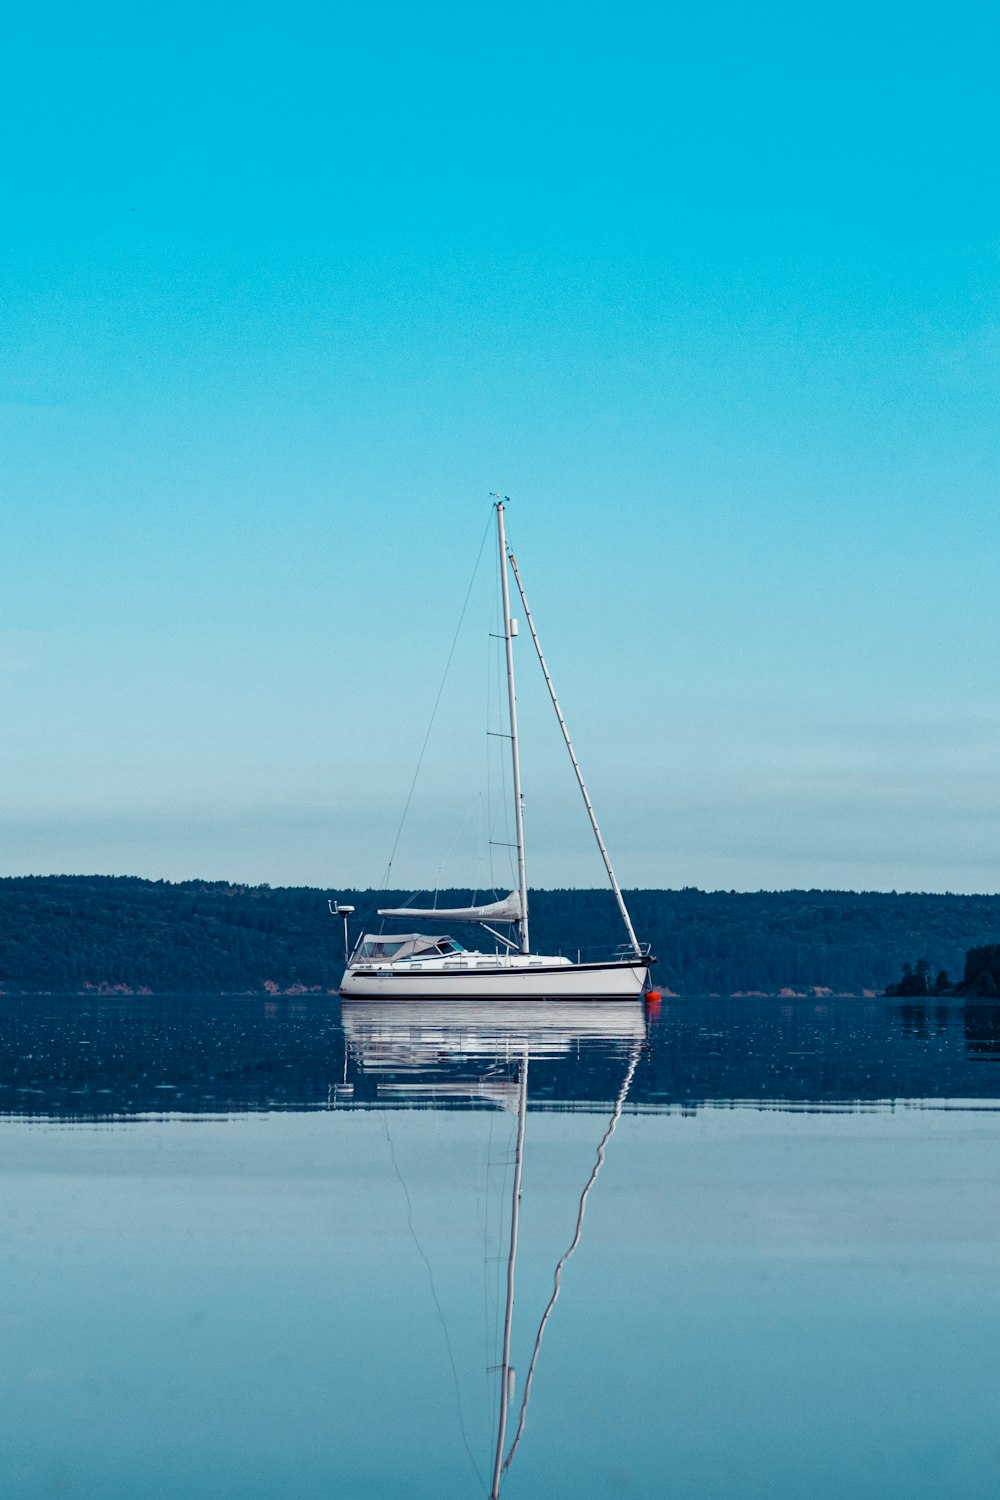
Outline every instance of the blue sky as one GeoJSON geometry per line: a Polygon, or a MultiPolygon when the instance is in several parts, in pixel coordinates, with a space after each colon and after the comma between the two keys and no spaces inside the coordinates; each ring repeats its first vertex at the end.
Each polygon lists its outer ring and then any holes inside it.
{"type": "MultiPolygon", "coordinates": [[[[987,7],[615,7],[189,6],[154,14],[128,6],[37,6],[9,23],[2,63],[4,233],[0,239],[0,873],[95,871],[325,885],[376,883],[382,877],[494,488],[511,494],[511,537],[623,884],[996,890],[1000,800],[996,588],[1000,348],[995,9],[987,7]]],[[[402,883],[464,882],[475,852],[463,844],[482,781],[481,608],[448,687],[394,873],[402,883]]],[[[592,885],[602,878],[522,636],[520,650],[531,881],[592,885]]]]}

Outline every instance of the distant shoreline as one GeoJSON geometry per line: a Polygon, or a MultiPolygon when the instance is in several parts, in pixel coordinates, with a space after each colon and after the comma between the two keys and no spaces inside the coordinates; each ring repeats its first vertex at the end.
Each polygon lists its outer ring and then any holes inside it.
{"type": "MultiPolygon", "coordinates": [[[[326,910],[332,894],[357,908],[353,938],[379,905],[403,905],[411,892],[256,886],[204,881],[169,882],[110,876],[0,877],[0,993],[103,994],[336,995],[344,967],[343,932],[326,910]]],[[[802,1000],[875,997],[897,980],[905,965],[924,959],[932,973],[962,974],[967,950],[1000,942],[1000,895],[811,891],[757,892],[639,889],[628,891],[632,922],[658,958],[651,981],[663,995],[802,1000]]],[[[620,918],[607,888],[531,890],[532,942],[541,949],[576,957],[611,953],[622,941],[620,918]]],[[[463,905],[471,893],[450,888],[436,893],[440,906],[463,905]]],[[[474,928],[455,934],[468,944],[489,943],[474,928]]]]}

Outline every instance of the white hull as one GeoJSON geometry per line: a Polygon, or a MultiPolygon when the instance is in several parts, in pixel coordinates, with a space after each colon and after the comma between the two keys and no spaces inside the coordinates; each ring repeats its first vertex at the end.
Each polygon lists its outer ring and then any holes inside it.
{"type": "Polygon", "coordinates": [[[552,967],[514,962],[488,967],[480,964],[466,968],[431,968],[417,969],[389,964],[379,969],[346,969],[340,989],[342,997],[391,1000],[478,1000],[501,1001],[543,1000],[637,1000],[646,984],[647,964],[636,959],[598,964],[563,963],[552,967]]]}

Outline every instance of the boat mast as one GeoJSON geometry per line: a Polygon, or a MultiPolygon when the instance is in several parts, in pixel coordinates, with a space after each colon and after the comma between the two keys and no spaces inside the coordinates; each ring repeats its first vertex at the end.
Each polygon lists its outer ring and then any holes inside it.
{"type": "Polygon", "coordinates": [[[510,563],[523,605],[525,615],[550,696],[571,761],[594,835],[632,947],[637,957],[643,957],[642,952],[608,854],[555,691],[545,660],[530,611],[514,555],[510,551],[509,556],[510,563]]]}
{"type": "Polygon", "coordinates": [[[507,1290],[501,1368],[500,1408],[497,1441],[489,1500],[499,1500],[508,1413],[514,1385],[514,1373],[510,1361],[514,1298],[515,1272],[523,1163],[527,1090],[528,1051],[526,1046],[522,1055],[519,1083],[517,1136],[513,1187],[512,1192],[510,1236],[507,1275],[507,1290]]]}
{"type": "Polygon", "coordinates": [[[496,503],[507,675],[516,842],[521,916],[518,925],[519,945],[521,953],[529,953],[528,900],[524,842],[523,812],[518,741],[513,648],[513,638],[507,565],[508,552],[506,540],[503,499],[498,499],[496,503]]]}

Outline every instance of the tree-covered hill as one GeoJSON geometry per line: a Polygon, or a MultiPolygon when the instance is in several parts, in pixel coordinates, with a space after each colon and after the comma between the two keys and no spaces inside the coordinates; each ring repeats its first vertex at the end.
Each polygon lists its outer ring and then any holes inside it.
{"type": "MultiPolygon", "coordinates": [[[[343,970],[342,929],[327,912],[327,891],[193,881],[173,883],[126,877],[52,876],[0,878],[0,988],[15,991],[82,991],[92,987],[170,993],[336,990],[343,970]]],[[[1000,939],[1000,897],[807,891],[742,893],[685,891],[643,890],[627,893],[636,929],[659,957],[653,976],[658,986],[680,993],[776,992],[824,987],[843,994],[882,989],[916,953],[927,959],[932,971],[962,972],[967,949],[1000,939]]],[[[614,901],[607,890],[540,890],[531,893],[532,948],[593,957],[620,944],[623,934],[614,901]]],[[[334,894],[357,907],[356,925],[380,905],[401,905],[409,893],[342,890],[334,894]]],[[[437,904],[448,907],[468,900],[469,892],[440,891],[437,904]]],[[[479,929],[458,930],[454,934],[466,941],[479,929]]]]}

